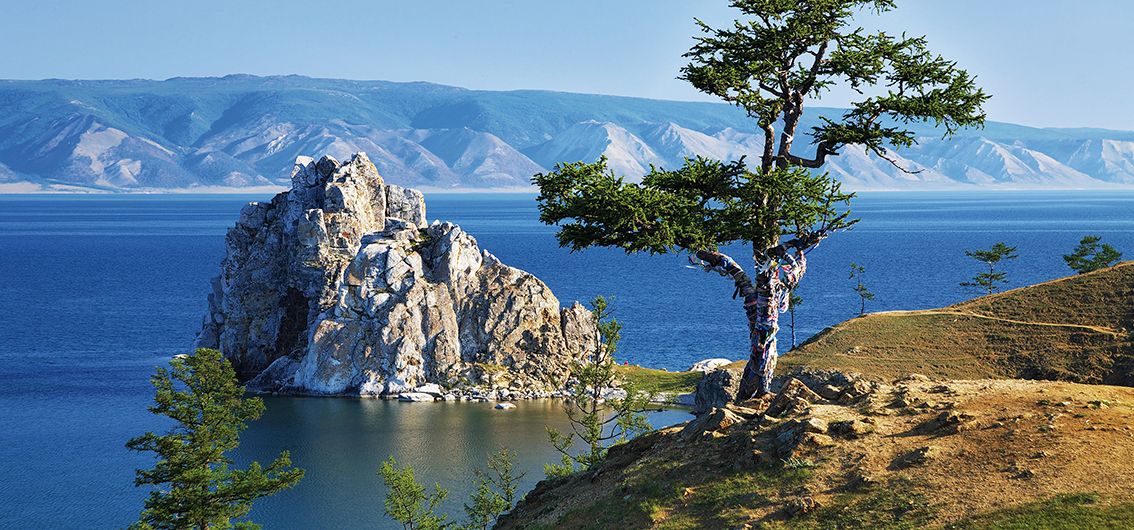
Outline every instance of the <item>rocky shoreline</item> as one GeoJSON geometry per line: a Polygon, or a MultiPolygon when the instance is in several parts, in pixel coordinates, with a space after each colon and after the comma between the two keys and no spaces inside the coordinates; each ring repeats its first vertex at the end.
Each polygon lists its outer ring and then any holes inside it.
{"type": "MultiPolygon", "coordinates": [[[[284,389],[273,390],[248,386],[247,390],[252,394],[283,396],[324,397],[398,400],[404,402],[508,402],[547,399],[560,400],[569,399],[574,395],[569,388],[546,391],[517,388],[495,388],[479,386],[464,386],[447,388],[435,383],[428,383],[403,392],[372,395],[361,395],[356,393],[320,394],[284,389]]],[[[694,408],[696,392],[676,393],[663,393],[654,394],[650,402],[658,405],[694,408]]],[[[603,393],[606,398],[625,398],[626,392],[619,388],[612,388],[603,393]]]]}

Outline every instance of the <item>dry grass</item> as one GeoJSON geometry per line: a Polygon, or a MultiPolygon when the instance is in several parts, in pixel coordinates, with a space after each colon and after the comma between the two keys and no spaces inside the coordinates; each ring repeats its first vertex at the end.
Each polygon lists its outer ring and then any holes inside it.
{"type": "Polygon", "coordinates": [[[876,313],[850,320],[826,330],[782,359],[783,365],[850,370],[885,379],[916,372],[939,378],[1004,377],[1134,385],[1134,262],[1127,262],[1111,268],[984,297],[938,310],[876,313]]]}
{"type": "Polygon", "coordinates": [[[815,448],[788,463],[780,459],[753,464],[753,447],[764,449],[776,437],[779,420],[753,420],[690,441],[671,429],[648,435],[614,451],[601,469],[538,485],[499,528],[646,528],[669,529],[722,528],[830,528],[913,529],[958,525],[965,528],[1074,528],[1076,520],[1105,528],[1128,528],[1134,525],[1134,493],[1127,486],[1134,481],[1134,433],[1134,389],[1110,386],[1011,380],[978,380],[949,382],[909,381],[884,386],[854,405],[817,404],[804,416],[832,422],[854,419],[870,423],[874,432],[852,439],[835,436],[832,446],[815,448]],[[919,465],[895,467],[894,463],[920,447],[932,447],[931,458],[919,465]],[[955,413],[966,419],[954,429],[930,428],[942,413],[955,413]],[[813,499],[819,508],[807,513],[794,513],[790,507],[801,498],[813,499]],[[1073,526],[1036,526],[1037,522],[1067,523],[1073,526]]]}
{"type": "MultiPolygon", "coordinates": [[[[817,403],[801,414],[828,422],[855,420],[870,425],[873,432],[851,439],[833,436],[829,443],[786,461],[758,457],[774,453],[780,419],[755,419],[693,439],[683,438],[674,427],[614,448],[601,468],[540,485],[501,523],[500,528],[766,528],[848,529],[979,528],[1134,528],[1134,406],[1134,389],[1086,383],[1134,384],[1134,261],[1105,270],[1023,288],[936,310],[871,314],[830,328],[780,361],[785,365],[859,372],[883,384],[854,404],[817,403]],[[913,372],[933,378],[895,379],[913,372]],[[812,507],[802,513],[795,509],[803,499],[812,507]],[[908,466],[910,455],[931,455],[908,466]],[[1013,378],[1063,380],[1031,381],[1013,378]]],[[[690,384],[679,375],[639,369],[626,376],[675,388],[690,384]]]]}

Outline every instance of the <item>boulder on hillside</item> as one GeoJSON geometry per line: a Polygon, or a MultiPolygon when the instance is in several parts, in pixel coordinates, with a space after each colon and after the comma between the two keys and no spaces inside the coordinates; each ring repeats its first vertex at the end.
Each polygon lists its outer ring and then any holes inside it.
{"type": "Polygon", "coordinates": [[[731,360],[724,358],[711,358],[709,359],[703,359],[692,364],[688,371],[707,373],[724,366],[731,364],[731,360]]]}
{"type": "Polygon", "coordinates": [[[698,381],[695,392],[693,412],[699,414],[714,408],[722,407],[734,401],[739,388],[741,374],[740,370],[731,370],[723,368],[718,368],[706,374],[698,381]]]}

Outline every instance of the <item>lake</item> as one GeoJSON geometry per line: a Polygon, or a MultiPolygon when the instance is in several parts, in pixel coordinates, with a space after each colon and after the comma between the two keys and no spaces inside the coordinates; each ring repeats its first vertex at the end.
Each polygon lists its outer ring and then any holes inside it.
{"type": "MultiPolygon", "coordinates": [[[[224,254],[224,234],[245,202],[268,196],[0,196],[0,477],[0,528],[118,528],[134,521],[146,491],[132,487],[133,469],[150,465],[148,457],[125,450],[126,439],[164,425],[145,410],[153,394],[147,379],[155,366],[188,349],[199,326],[209,282],[224,254]]],[[[1011,288],[1069,274],[1062,259],[1085,234],[1096,234],[1134,258],[1134,191],[1036,191],[981,193],[865,193],[852,208],[862,222],[852,230],[832,237],[809,256],[809,271],[799,292],[805,301],[796,314],[801,339],[858,313],[858,301],[847,274],[852,260],[866,267],[866,284],[877,295],[867,310],[916,309],[952,304],[977,294],[959,284],[980,270],[963,252],[1002,241],[1019,248],[1020,259],[1005,264],[1011,288]]],[[[517,451],[528,488],[542,476],[541,464],[555,459],[543,428],[565,422],[557,404],[538,400],[504,413],[477,403],[399,403],[386,401],[271,397],[264,417],[247,430],[237,460],[268,459],[283,448],[309,473],[296,489],[258,503],[252,517],[267,528],[394,527],[381,518],[383,490],[374,470],[390,454],[418,468],[420,480],[452,486],[448,509],[456,511],[467,494],[469,473],[502,445],[517,451]]],[[[705,357],[744,358],[747,343],[743,312],[726,278],[689,268],[683,256],[628,255],[609,248],[570,253],[555,246],[554,229],[538,223],[532,194],[432,194],[427,197],[429,217],[457,222],[504,262],[532,272],[549,284],[563,303],[611,295],[616,317],[624,324],[621,361],[680,370],[705,357]]],[[[670,425],[688,418],[681,410],[654,414],[654,425],[670,425]]],[[[736,248],[731,254],[747,267],[746,249],[736,248]]]]}

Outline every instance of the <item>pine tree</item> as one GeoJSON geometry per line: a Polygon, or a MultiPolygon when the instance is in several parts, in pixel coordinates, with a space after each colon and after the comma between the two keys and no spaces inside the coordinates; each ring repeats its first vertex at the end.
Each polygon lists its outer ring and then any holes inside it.
{"type": "Polygon", "coordinates": [[[865,303],[869,300],[873,300],[875,296],[865,285],[863,281],[865,273],[865,268],[853,261],[850,265],[850,272],[849,279],[854,280],[857,282],[854,288],[855,292],[860,299],[860,316],[865,315],[865,303]]]}
{"type": "Polygon", "coordinates": [[[524,475],[515,471],[515,454],[505,448],[488,458],[487,470],[476,470],[477,486],[470,496],[469,502],[464,505],[465,521],[459,524],[449,521],[447,515],[438,513],[437,509],[448,495],[447,490],[435,484],[432,493],[427,493],[426,488],[416,480],[413,466],[400,467],[392,455],[382,463],[379,473],[387,489],[384,502],[385,514],[402,525],[404,530],[489,530],[499,518],[515,506],[520,481],[524,475]]]}
{"type": "Polygon", "coordinates": [[[788,307],[790,318],[791,349],[793,349],[797,346],[795,316],[797,307],[803,304],[804,299],[793,290],[789,293],[788,307]]]}
{"type": "MultiPolygon", "coordinates": [[[[246,469],[233,469],[229,454],[239,446],[239,436],[249,422],[259,418],[265,408],[260,398],[244,398],[244,388],[238,385],[236,374],[228,360],[215,350],[199,349],[192,354],[174,358],[170,363],[172,371],[160,367],[150,381],[155,389],[154,405],[149,408],[150,412],[173,419],[176,424],[165,434],[146,433],[127,442],[129,450],[154,452],[159,458],[154,468],[136,471],[135,486],[153,485],[159,488],[150,492],[135,528],[158,529],[226,529],[234,526],[232,520],[247,516],[254,500],[293,487],[304,476],[304,470],[292,467],[288,452],[284,450],[266,469],[255,461],[246,469]]],[[[256,524],[241,520],[234,527],[244,529],[260,528],[256,524]]]]}
{"type": "Polygon", "coordinates": [[[970,257],[988,266],[988,271],[980,273],[974,276],[971,281],[962,282],[960,286],[975,287],[990,295],[996,292],[1001,284],[1008,283],[1005,272],[996,270],[997,265],[1004,260],[1013,260],[1017,258],[1016,247],[1010,247],[1002,242],[997,242],[988,250],[965,251],[966,256],[970,257]]]}
{"type": "Polygon", "coordinates": [[[1090,272],[1112,266],[1121,259],[1122,254],[1108,244],[1100,244],[1101,240],[1100,236],[1084,236],[1073,253],[1062,257],[1068,266],[1079,274],[1090,272]]]}
{"type": "Polygon", "coordinates": [[[837,181],[815,170],[846,146],[856,145],[900,168],[891,149],[916,145],[917,137],[910,124],[927,122],[940,127],[944,136],[984,122],[983,104],[988,96],[976,86],[973,77],[954,63],[930,51],[925,38],[894,32],[870,32],[853,24],[856,14],[893,10],[894,0],[732,0],[743,18],[719,29],[698,21],[703,34],[696,38],[680,77],[698,89],[744,109],[764,134],[760,157],[750,166],[744,160],[722,161],[696,157],[677,169],[652,168],[647,175],[630,175],[631,181],[608,170],[605,159],[558,164],[552,172],[535,175],[541,222],[559,225],[559,245],[577,250],[593,246],[617,247],[629,252],[687,252],[696,264],[731,279],[747,317],[750,355],[736,399],[768,393],[777,359],[776,336],[789,292],[797,287],[806,270],[805,255],[827,237],[854,224],[846,208],[854,194],[844,193],[837,181]],[[864,95],[840,117],[823,116],[809,134],[816,148],[813,158],[798,156],[797,135],[805,107],[839,84],[864,95]],[[734,242],[750,246],[755,266],[753,277],[720,249],[734,242]]]}
{"type": "Polygon", "coordinates": [[[515,454],[506,449],[488,458],[487,471],[477,471],[477,487],[470,498],[470,503],[463,505],[467,520],[461,527],[466,530],[487,530],[493,526],[498,518],[512,509],[516,502],[519,482],[525,474],[515,472],[515,454]]]}
{"type": "Polygon", "coordinates": [[[427,493],[425,487],[416,481],[414,469],[410,466],[398,467],[395,457],[391,456],[382,463],[379,472],[387,491],[384,503],[385,514],[402,525],[404,530],[441,530],[449,527],[446,515],[437,513],[437,509],[449,492],[436,483],[432,493],[427,493]]]}
{"type": "Polygon", "coordinates": [[[588,469],[600,463],[605,456],[609,444],[623,441],[651,429],[644,412],[648,407],[651,397],[628,382],[621,382],[625,396],[615,396],[614,387],[620,383],[615,367],[614,355],[620,337],[621,325],[615,320],[609,318],[610,312],[607,300],[597,296],[592,303],[592,317],[599,331],[600,341],[587,362],[574,364],[571,375],[575,378],[574,395],[563,403],[572,429],[568,434],[549,427],[547,430],[551,443],[562,455],[561,464],[545,464],[545,473],[550,477],[565,476],[581,469],[588,469]],[[573,448],[580,442],[584,448],[580,453],[573,448]]]}

